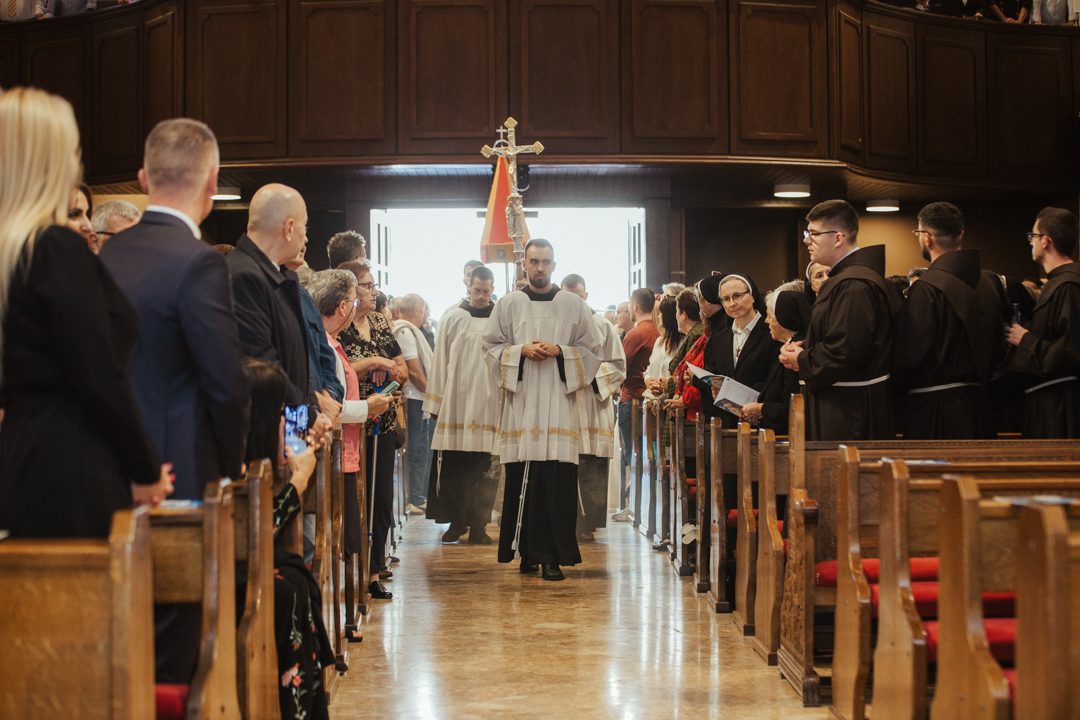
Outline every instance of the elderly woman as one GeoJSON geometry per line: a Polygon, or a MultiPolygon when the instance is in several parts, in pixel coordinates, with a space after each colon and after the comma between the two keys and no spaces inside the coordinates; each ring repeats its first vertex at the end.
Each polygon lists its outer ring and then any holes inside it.
{"type": "Polygon", "coordinates": [[[157,502],[172,492],[170,466],[161,464],[156,450],[143,425],[125,367],[138,335],[138,316],[99,260],[91,253],[84,238],[66,226],[80,167],[79,135],[73,111],[68,101],[35,89],[13,88],[0,95],[0,308],[4,308],[0,346],[3,350],[0,402],[6,413],[0,441],[0,528],[22,537],[108,537],[114,513],[135,503],[157,502]]]}
{"type": "MultiPolygon", "coordinates": [[[[774,365],[778,364],[781,345],[772,339],[764,317],[764,300],[751,279],[745,275],[727,275],[720,282],[720,298],[726,313],[732,320],[731,326],[718,331],[711,339],[705,351],[705,369],[711,373],[730,378],[755,390],[761,391],[774,365]]],[[[705,417],[720,417],[722,425],[727,428],[735,428],[740,417],[717,407],[711,402],[702,402],[705,417]]],[[[715,398],[718,390],[695,378],[695,383],[707,398],[715,398]]]]}
{"type": "MultiPolygon", "coordinates": [[[[365,399],[377,393],[391,380],[403,385],[408,381],[408,372],[401,350],[385,317],[375,309],[378,293],[368,261],[350,261],[341,265],[340,269],[351,272],[356,278],[356,306],[352,322],[339,331],[338,339],[357,377],[359,397],[365,399]]],[[[372,579],[368,587],[374,599],[393,599],[380,581],[393,576],[388,568],[384,568],[386,543],[392,521],[393,491],[393,477],[397,435],[399,428],[397,410],[400,402],[394,401],[384,413],[366,423],[367,445],[366,449],[367,497],[372,499],[372,516],[369,521],[373,544],[370,555],[369,569],[372,579]]]]}
{"type": "Polygon", "coordinates": [[[821,286],[828,277],[829,268],[823,264],[812,262],[807,266],[806,273],[806,280],[803,291],[811,302],[815,299],[820,290],[821,286]]]}
{"type": "Polygon", "coordinates": [[[347,554],[361,553],[363,546],[363,540],[358,500],[357,475],[359,468],[360,434],[366,421],[384,412],[389,407],[389,399],[379,394],[370,395],[366,400],[361,399],[359,380],[338,339],[341,332],[352,324],[358,304],[356,276],[348,270],[339,269],[322,271],[314,274],[309,282],[309,291],[321,317],[327,341],[337,356],[336,374],[346,391],[338,421],[342,430],[342,471],[344,475],[344,549],[347,554]]]}
{"type": "MultiPolygon", "coordinates": [[[[788,431],[789,405],[791,395],[800,392],[798,373],[777,363],[772,369],[759,396],[759,402],[743,405],[742,420],[757,423],[760,427],[774,430],[777,435],[786,435],[788,431]]],[[[768,326],[773,340],[781,344],[803,340],[809,323],[811,306],[804,292],[804,283],[800,280],[794,280],[780,286],[766,297],[768,326]]]]}

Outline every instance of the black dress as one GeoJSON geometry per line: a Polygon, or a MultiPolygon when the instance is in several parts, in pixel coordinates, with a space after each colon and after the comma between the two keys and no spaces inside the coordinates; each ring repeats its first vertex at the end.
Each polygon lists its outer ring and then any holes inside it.
{"type": "Polygon", "coordinates": [[[137,315],[106,270],[79,235],[64,227],[55,226],[45,229],[12,275],[3,327],[3,379],[0,396],[5,415],[0,438],[0,527],[24,537],[108,537],[113,513],[132,505],[131,483],[154,484],[160,476],[160,461],[142,422],[124,366],[138,335],[137,315]]]}

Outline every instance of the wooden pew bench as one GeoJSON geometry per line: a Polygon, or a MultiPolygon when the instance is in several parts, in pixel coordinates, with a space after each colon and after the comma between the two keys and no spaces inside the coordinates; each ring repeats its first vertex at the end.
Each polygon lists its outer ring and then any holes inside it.
{"type": "MultiPolygon", "coordinates": [[[[878,641],[882,656],[877,667],[888,669],[881,692],[887,700],[874,715],[901,718],[916,700],[897,700],[898,679],[910,676],[897,666],[905,653],[915,653],[902,628],[897,629],[898,618],[912,612],[925,619],[937,616],[939,591],[938,498],[943,473],[969,473],[977,476],[976,487],[987,496],[1027,494],[1049,491],[1080,495],[1080,463],[980,462],[958,463],[928,463],[893,461],[860,464],[860,451],[844,445],[837,451],[841,469],[838,496],[838,538],[840,553],[835,620],[836,635],[832,668],[832,710],[834,717],[850,719],[863,718],[871,656],[873,622],[880,618],[878,641]]],[[[1014,604],[1012,596],[986,596],[987,614],[1012,616],[1014,604]]],[[[920,691],[925,698],[925,681],[920,691]]]]}
{"type": "MultiPolygon", "coordinates": [[[[836,450],[841,443],[805,441],[805,416],[802,396],[793,395],[790,419],[790,525],[788,529],[789,551],[785,568],[781,620],[781,638],[778,661],[782,674],[802,697],[804,705],[815,706],[821,703],[821,679],[830,667],[826,654],[832,644],[828,636],[816,637],[815,613],[833,613],[836,603],[836,589],[832,574],[837,566],[837,508],[840,464],[836,450]],[[816,651],[822,655],[816,662],[816,651]]],[[[974,441],[896,441],[853,442],[846,445],[859,448],[864,462],[892,458],[960,462],[992,459],[1001,460],[1080,461],[1080,441],[996,440],[974,441]]]]}
{"type": "Polygon", "coordinates": [[[680,577],[694,576],[698,543],[695,539],[684,543],[684,528],[695,525],[697,518],[698,483],[696,477],[690,477],[686,464],[687,453],[691,448],[696,452],[697,440],[693,423],[685,420],[685,411],[679,408],[671,416],[671,430],[669,434],[669,443],[666,453],[669,459],[671,480],[670,505],[670,556],[673,568],[680,577]]]}
{"type": "Polygon", "coordinates": [[[6,651],[0,654],[0,672],[5,686],[0,694],[0,717],[60,720],[89,716],[111,720],[151,720],[155,712],[153,592],[149,514],[146,509],[120,511],[114,515],[108,539],[5,539],[0,542],[0,637],[4,638],[6,651]]]}
{"type": "MultiPolygon", "coordinates": [[[[1018,584],[1018,563],[1032,557],[1033,549],[1021,550],[1018,544],[1022,505],[998,499],[985,499],[973,478],[966,476],[946,476],[940,496],[941,585],[937,626],[926,622],[928,659],[937,663],[937,683],[931,710],[932,720],[967,720],[1017,717],[1026,720],[1032,715],[1012,711],[1014,697],[1022,697],[1027,709],[1041,700],[1024,690],[1025,678],[1033,678],[1037,685],[1038,670],[1047,668],[1041,657],[1048,653],[1049,638],[1021,636],[1016,617],[996,619],[984,616],[983,603],[978,602],[981,593],[1016,592],[1018,603],[1042,601],[1028,588],[1018,584]],[[1016,655],[1019,647],[1025,648],[1024,656],[1016,655]]],[[[1072,532],[1080,528],[1080,506],[1070,505],[1062,513],[1065,523],[1072,532]]],[[[1065,691],[1075,695],[1075,676],[1063,678],[1065,691]]]]}

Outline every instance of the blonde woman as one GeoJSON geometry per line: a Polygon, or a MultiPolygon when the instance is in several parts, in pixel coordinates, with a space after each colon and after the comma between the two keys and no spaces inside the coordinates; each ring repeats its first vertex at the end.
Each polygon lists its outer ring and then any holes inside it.
{"type": "Polygon", "coordinates": [[[82,237],[65,226],[71,195],[80,175],[79,135],[71,106],[64,100],[38,90],[15,88],[0,95],[0,316],[0,400],[5,412],[0,441],[0,527],[17,536],[60,537],[107,537],[113,513],[134,503],[158,502],[172,491],[169,465],[161,465],[142,424],[125,371],[125,363],[137,337],[136,315],[82,237]]]}

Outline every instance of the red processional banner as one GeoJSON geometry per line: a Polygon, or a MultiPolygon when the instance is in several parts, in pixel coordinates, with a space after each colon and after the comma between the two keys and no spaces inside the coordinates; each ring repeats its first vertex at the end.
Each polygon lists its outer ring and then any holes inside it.
{"type": "MultiPolygon", "coordinates": [[[[508,163],[505,157],[499,157],[495,170],[495,175],[487,205],[484,228],[481,241],[481,261],[487,264],[497,264],[502,263],[511,264],[515,262],[513,242],[508,233],[506,211],[510,189],[508,163]]],[[[530,236],[526,225],[524,242],[528,242],[530,236]]]]}

